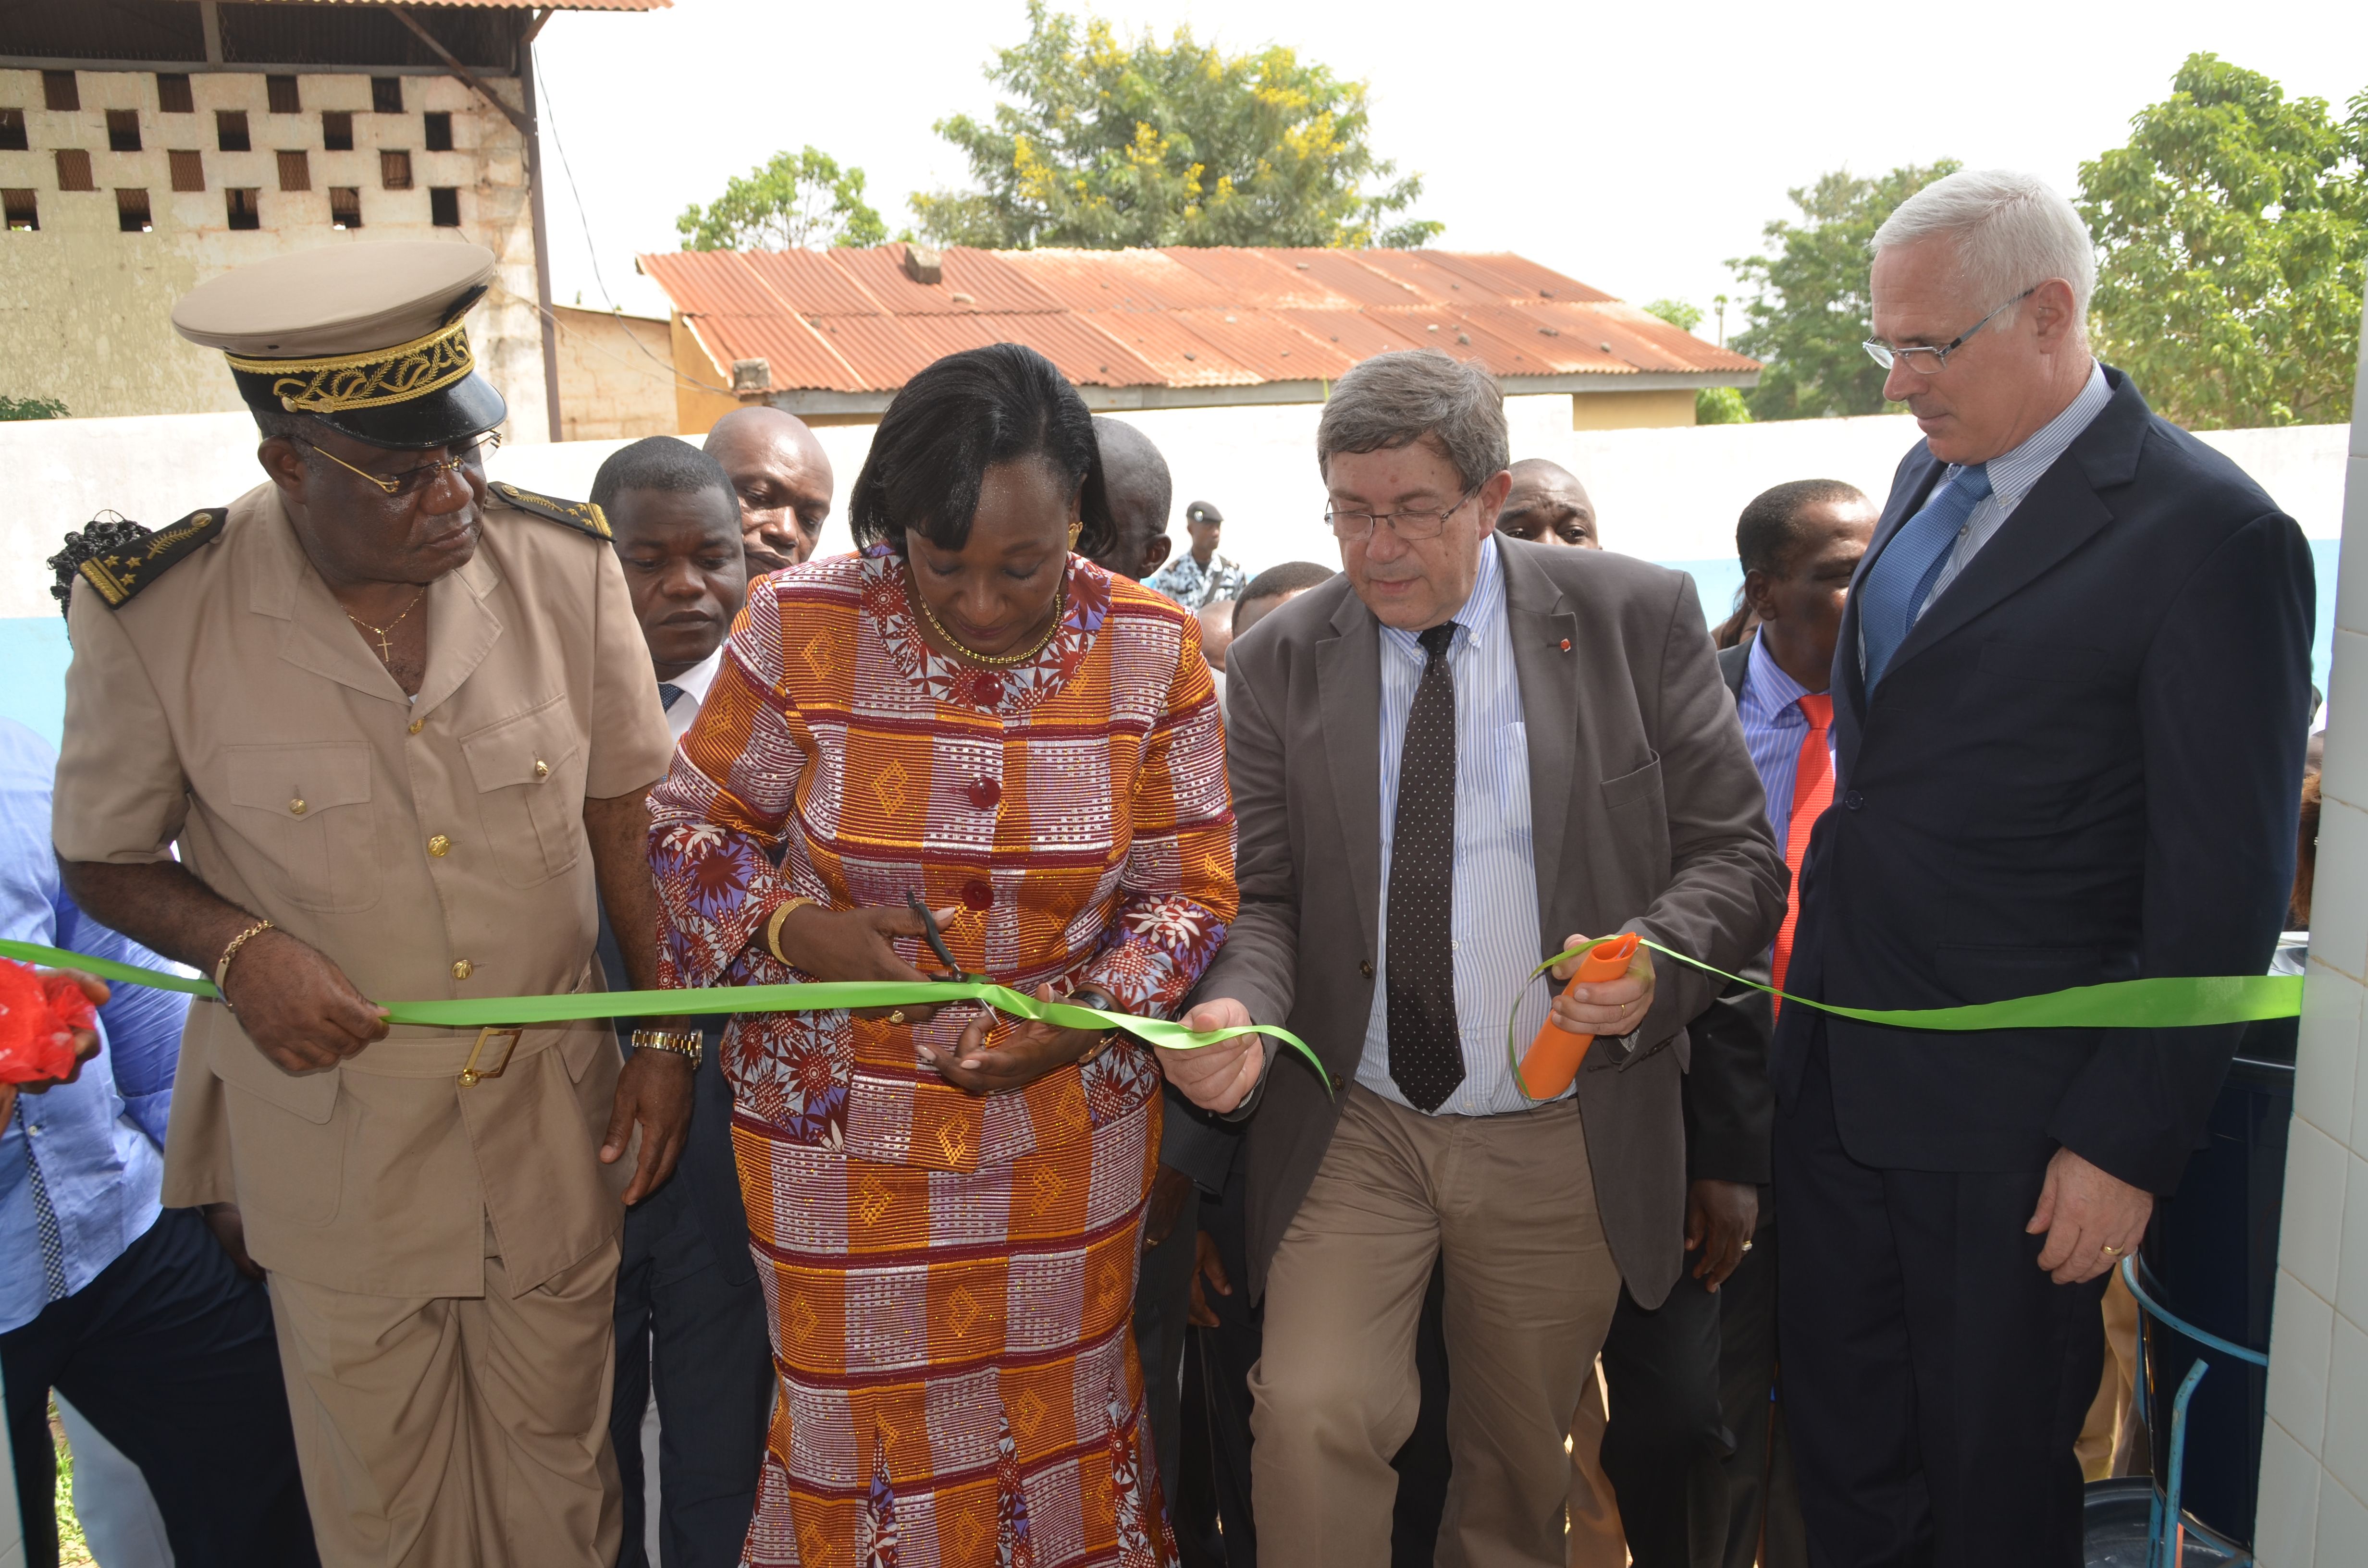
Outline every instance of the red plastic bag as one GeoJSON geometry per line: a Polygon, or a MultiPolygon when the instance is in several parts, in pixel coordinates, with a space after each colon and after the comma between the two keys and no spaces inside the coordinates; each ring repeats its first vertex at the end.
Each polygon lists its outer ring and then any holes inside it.
{"type": "Polygon", "coordinates": [[[96,1009],[74,981],[57,973],[43,977],[30,966],[11,960],[0,960],[0,1083],[18,1084],[66,1078],[75,1068],[74,1029],[96,1028],[96,1009]]]}

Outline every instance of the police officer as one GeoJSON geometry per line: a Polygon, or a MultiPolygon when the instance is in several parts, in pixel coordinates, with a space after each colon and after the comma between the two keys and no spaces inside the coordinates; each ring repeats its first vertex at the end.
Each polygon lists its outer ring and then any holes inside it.
{"type": "Polygon", "coordinates": [[[596,889],[616,918],[634,983],[652,983],[656,916],[644,856],[647,790],[666,770],[670,739],[626,588],[598,510],[504,487],[499,506],[466,454],[507,412],[475,368],[462,319],[495,271],[492,253],[468,244],[400,243],[329,246],[245,267],[197,289],[173,312],[183,336],[222,350],[262,430],[263,485],[80,562],[53,835],[71,892],[94,917],[213,977],[225,999],[191,1007],[171,1112],[165,1202],[235,1203],[269,1287],[308,1502],[326,1564],[611,1563],[619,1543],[620,1498],[606,1425],[613,1349],[610,1318],[622,1208],[664,1181],[681,1148],[698,1037],[655,1030],[621,1066],[606,1022],[502,1030],[390,1026],[373,999],[474,998],[598,990],[596,889]]]}

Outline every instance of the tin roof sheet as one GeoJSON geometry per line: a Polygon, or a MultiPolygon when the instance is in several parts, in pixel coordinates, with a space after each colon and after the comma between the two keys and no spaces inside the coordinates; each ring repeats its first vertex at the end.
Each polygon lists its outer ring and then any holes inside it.
{"type": "Polygon", "coordinates": [[[1359,360],[1395,349],[1435,346],[1504,376],[1751,373],[1757,362],[1711,345],[1584,284],[1513,254],[1222,247],[1133,250],[943,251],[939,283],[922,284],[909,276],[905,246],[771,253],[683,252],[642,256],[642,267],[666,292],[724,372],[730,358],[768,358],[777,391],[892,392],[936,357],[1004,340],[1034,346],[1079,385],[1212,388],[1336,378],[1359,360]]]}

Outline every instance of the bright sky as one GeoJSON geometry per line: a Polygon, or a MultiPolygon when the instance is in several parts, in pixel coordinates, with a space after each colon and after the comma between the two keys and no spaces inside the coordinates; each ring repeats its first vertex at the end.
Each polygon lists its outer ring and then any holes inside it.
{"type": "MultiPolygon", "coordinates": [[[[1941,157],[2033,169],[2072,194],[2078,163],[2126,140],[2129,117],[2167,95],[2171,74],[2191,51],[2209,51],[2340,107],[2368,85],[2368,7],[2354,0],[2156,0],[2146,6],[2086,0],[1932,9],[1832,4],[1553,5],[1481,0],[1423,7],[1276,0],[1105,0],[1092,8],[1127,28],[1184,24],[1237,51],[1278,41],[1371,85],[1375,148],[1427,179],[1418,214],[1445,222],[1441,248],[1515,251],[1627,299],[1676,295],[1703,306],[1734,285],[1723,261],[1756,249],[1766,220],[1793,214],[1784,192],[1839,165],[1865,173],[1941,157]]],[[[632,271],[634,253],[677,248],[676,215],[780,150],[811,143],[868,172],[870,197],[894,232],[910,221],[908,192],[965,183],[964,163],[929,127],[956,111],[985,117],[994,101],[981,67],[1027,30],[1023,0],[825,5],[769,0],[678,0],[657,14],[560,13],[537,45],[550,133],[554,123],[581,207],[555,165],[549,205],[555,299],[664,314],[663,296],[632,271]]]]}

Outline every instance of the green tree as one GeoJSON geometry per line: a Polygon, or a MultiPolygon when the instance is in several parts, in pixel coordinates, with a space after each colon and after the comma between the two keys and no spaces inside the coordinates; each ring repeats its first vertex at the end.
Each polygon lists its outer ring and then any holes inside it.
{"type": "Polygon", "coordinates": [[[2157,411],[2184,426],[2209,428],[2346,421],[2351,415],[2368,240],[2368,90],[2350,100],[2348,119],[2334,121],[2323,98],[2287,99],[2278,84],[2206,53],[2192,54],[2174,75],[2172,97],[2136,114],[2131,142],[2080,166],[2080,208],[2100,250],[2100,281],[2091,308],[2091,337],[2098,355],[2129,371],[2157,411]]]}
{"type": "Polygon", "coordinates": [[[1787,192],[1804,221],[1774,220],[1764,225],[1765,254],[1729,260],[1725,265],[1754,294],[1741,305],[1745,327],[1728,346],[1764,363],[1760,382],[1743,396],[1754,419],[1766,420],[1884,413],[1883,373],[1860,347],[1869,333],[1869,245],[1877,229],[1907,197],[1963,166],[1946,158],[1929,165],[1906,165],[1873,178],[1855,177],[1845,170],[1824,174],[1814,186],[1787,192]]]}
{"type": "Polygon", "coordinates": [[[1081,21],[1030,0],[1029,39],[998,53],[986,76],[1014,101],[998,104],[988,124],[957,114],[933,128],[967,155],[975,189],[914,194],[910,199],[924,235],[938,243],[997,248],[1199,245],[1418,247],[1444,225],[1404,216],[1423,188],[1418,174],[1390,181],[1396,168],[1370,151],[1367,89],[1281,47],[1231,56],[1179,27],[1164,47],[1150,30],[1127,39],[1099,17],[1081,21]]]}
{"type": "Polygon", "coordinates": [[[863,200],[866,175],[859,166],[841,167],[834,159],[809,144],[799,153],[781,152],[746,176],[732,178],[723,195],[702,210],[695,202],[677,220],[685,250],[781,249],[876,245],[887,237],[880,214],[863,200]]]}
{"type": "MultiPolygon", "coordinates": [[[[1700,389],[1696,395],[1695,422],[1699,425],[1748,423],[1752,417],[1742,391],[1732,386],[1700,389]]],[[[1642,308],[1647,312],[1690,334],[1702,322],[1704,313],[1700,308],[1683,301],[1663,298],[1649,302],[1642,308]]]]}
{"type": "Polygon", "coordinates": [[[0,395],[0,421],[41,420],[68,416],[68,406],[61,400],[38,397],[19,399],[0,395]]]}

